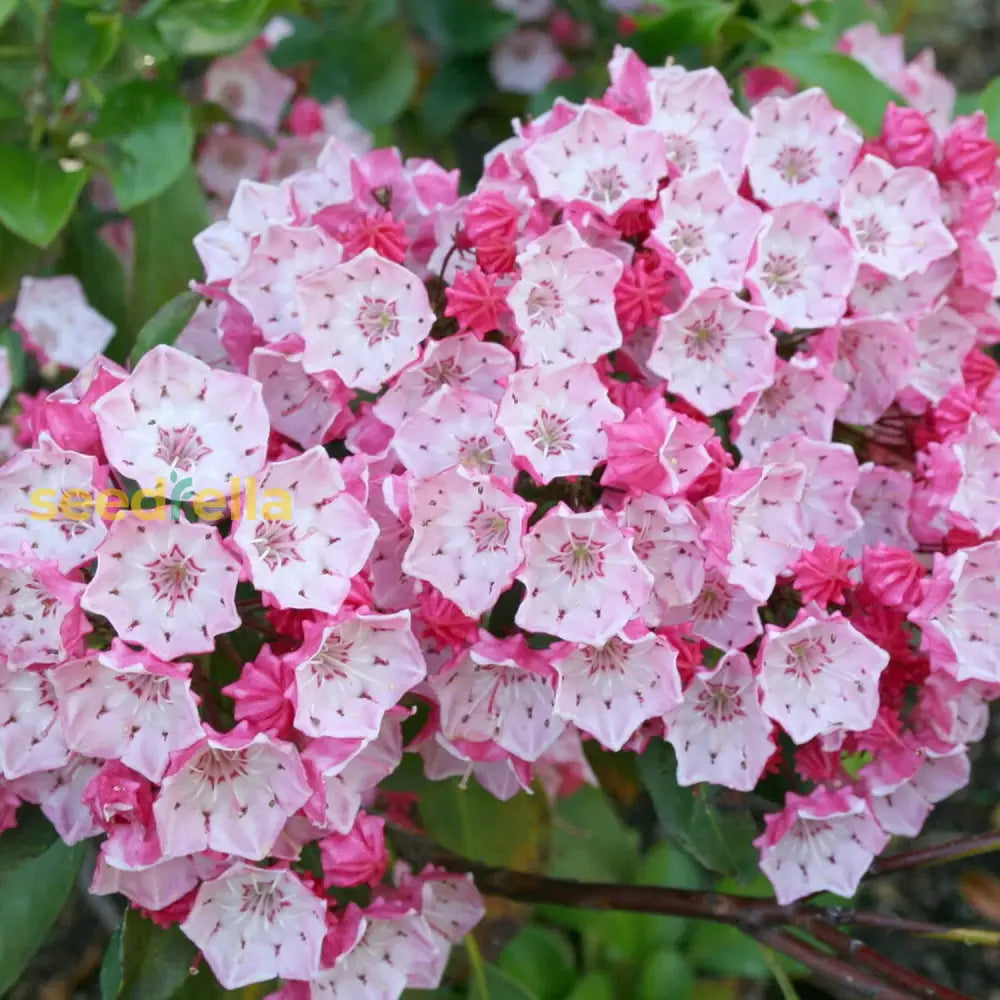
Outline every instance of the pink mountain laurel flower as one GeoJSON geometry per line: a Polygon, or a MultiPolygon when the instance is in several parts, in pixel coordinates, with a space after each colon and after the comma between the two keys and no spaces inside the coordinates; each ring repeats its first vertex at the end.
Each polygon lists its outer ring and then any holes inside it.
{"type": "Polygon", "coordinates": [[[771,722],[759,706],[754,671],[744,652],[733,650],[725,654],[715,669],[699,669],[685,691],[683,702],[664,714],[666,735],[677,755],[677,783],[686,786],[706,781],[741,791],[751,791],[760,779],[775,747],[771,722]]]}
{"type": "Polygon", "coordinates": [[[457,271],[450,286],[445,291],[447,303],[445,315],[456,319],[462,332],[470,332],[480,338],[499,328],[507,318],[508,310],[506,306],[507,288],[499,283],[496,277],[476,267],[471,269],[457,271]]]}
{"type": "Polygon", "coordinates": [[[15,329],[22,333],[28,346],[39,352],[43,360],[74,369],[80,369],[107,347],[115,332],[115,325],[89,305],[80,281],[72,274],[50,277],[22,277],[12,320],[15,329]]]}
{"type": "Polygon", "coordinates": [[[428,343],[420,360],[402,371],[376,403],[373,411],[380,420],[394,428],[399,428],[403,422],[429,401],[436,391],[445,386],[476,393],[498,403],[503,394],[503,384],[516,367],[516,357],[502,345],[480,341],[472,334],[461,334],[428,343]]]}
{"type": "Polygon", "coordinates": [[[489,477],[468,477],[454,467],[426,479],[410,481],[409,492],[413,537],[402,559],[403,572],[432,585],[470,617],[476,618],[492,608],[501,593],[509,587],[524,561],[523,540],[528,518],[534,507],[502,485],[502,480],[489,477]]]}
{"type": "Polygon", "coordinates": [[[682,702],[680,678],[677,669],[677,652],[665,638],[642,628],[629,626],[600,646],[566,644],[568,648],[556,653],[553,664],[558,675],[555,704],[556,712],[612,751],[620,750],[643,723],[652,718],[662,716],[682,702]]]}
{"type": "Polygon", "coordinates": [[[259,243],[251,252],[247,263],[233,278],[229,286],[229,294],[247,309],[267,342],[281,341],[286,336],[300,334],[302,327],[302,310],[298,295],[298,284],[311,275],[341,263],[342,249],[318,226],[299,227],[271,226],[264,233],[259,243]]]}
{"type": "Polygon", "coordinates": [[[772,332],[773,318],[766,309],[745,303],[729,291],[711,289],[688,299],[679,311],[663,316],[660,320],[648,363],[650,370],[665,380],[669,389],[706,414],[711,415],[736,406],[751,393],[767,389],[774,380],[776,353],[772,332]]]}
{"type": "Polygon", "coordinates": [[[811,549],[803,551],[799,558],[791,567],[794,585],[805,602],[814,602],[823,608],[831,603],[844,605],[847,593],[855,586],[851,573],[858,565],[856,561],[844,555],[843,548],[829,545],[820,540],[811,549]]]}
{"type": "Polygon", "coordinates": [[[439,704],[441,731],[447,740],[469,744],[491,743],[521,760],[536,761],[562,732],[564,723],[555,712],[555,673],[547,656],[530,649],[522,635],[500,640],[482,632],[477,643],[461,653],[430,679],[429,684],[439,704]]]}
{"type": "Polygon", "coordinates": [[[816,356],[808,357],[796,354],[788,362],[778,359],[773,382],[761,391],[745,397],[735,412],[733,439],[745,461],[761,461],[767,444],[789,435],[797,435],[823,443],[830,442],[838,409],[846,397],[847,389],[828,365],[816,356]]]}
{"type": "Polygon", "coordinates": [[[385,713],[395,705],[405,692],[419,684],[426,675],[426,665],[417,640],[412,631],[409,610],[391,614],[349,614],[334,624],[305,623],[303,644],[287,657],[295,667],[296,728],[307,736],[370,740],[378,734],[385,713]]]}
{"type": "Polygon", "coordinates": [[[520,276],[508,293],[507,302],[521,335],[519,343],[522,365],[567,365],[576,362],[593,362],[622,344],[622,334],[614,310],[614,290],[623,272],[623,262],[608,251],[588,245],[571,223],[563,223],[527,245],[517,258],[520,276]]]}
{"type": "Polygon", "coordinates": [[[833,331],[836,338],[836,359],[833,365],[833,374],[849,388],[846,397],[838,406],[837,417],[844,422],[863,425],[875,423],[890,407],[897,392],[907,385],[918,361],[918,355],[912,332],[904,320],[887,313],[846,319],[833,331]]]}
{"type": "MultiPolygon", "coordinates": [[[[183,485],[195,493],[209,489],[227,491],[231,478],[254,476],[264,464],[270,426],[259,383],[239,373],[221,372],[170,346],[159,345],[144,355],[125,381],[109,391],[94,404],[103,447],[112,466],[122,474],[148,488],[161,478],[175,489],[183,485]]],[[[186,492],[168,499],[188,499],[186,492]]]]}
{"type": "Polygon", "coordinates": [[[668,500],[648,494],[629,498],[625,503],[618,521],[626,531],[632,530],[632,550],[653,577],[653,591],[650,599],[642,610],[641,618],[654,627],[663,623],[665,614],[669,609],[690,604],[700,594],[705,578],[705,548],[701,538],[702,527],[696,507],[681,499],[668,500]]]}
{"type": "Polygon", "coordinates": [[[648,70],[649,125],[664,134],[668,163],[680,174],[690,173],[718,164],[735,182],[742,176],[751,127],[749,121],[733,104],[729,86],[722,74],[713,67],[689,71],[677,64],[648,70]]]}
{"type": "Polygon", "coordinates": [[[637,615],[652,594],[653,576],[636,556],[629,537],[601,509],[575,514],[564,503],[560,503],[536,524],[525,539],[526,561],[517,576],[526,586],[526,594],[516,613],[515,622],[522,628],[558,636],[567,640],[600,647],[617,634],[637,615]]]}
{"type": "Polygon", "coordinates": [[[42,437],[40,447],[21,450],[0,467],[0,553],[14,555],[25,549],[35,559],[54,562],[61,572],[67,573],[90,559],[107,533],[107,524],[97,507],[97,495],[107,484],[106,470],[102,470],[94,457],[59,448],[48,437],[42,437]]]}
{"type": "Polygon", "coordinates": [[[747,158],[750,184],[757,198],[773,208],[797,202],[810,203],[825,211],[835,208],[839,194],[850,174],[862,144],[862,136],[842,112],[835,109],[824,91],[814,87],[789,97],[766,97],[754,106],[751,112],[753,127],[747,158]]]}
{"type": "Polygon", "coordinates": [[[219,983],[228,991],[280,977],[293,980],[307,980],[319,973],[321,949],[326,932],[326,904],[306,886],[294,872],[287,868],[263,868],[238,862],[222,874],[201,884],[190,913],[181,925],[181,930],[200,950],[219,983]]]}
{"type": "Polygon", "coordinates": [[[336,614],[350,590],[350,579],[364,567],[378,534],[378,526],[358,500],[348,492],[340,466],[318,445],[294,458],[269,464],[258,480],[258,490],[276,490],[288,500],[278,517],[244,518],[237,522],[228,539],[243,555],[250,570],[251,580],[258,589],[273,596],[279,607],[309,609],[336,614]]]}
{"type": "Polygon", "coordinates": [[[148,520],[133,512],[113,521],[108,536],[97,551],[97,569],[82,597],[84,610],[106,617],[123,640],[139,644],[161,659],[213,651],[216,636],[234,630],[241,622],[234,603],[240,561],[225,547],[216,529],[188,521],[148,520]]]}
{"type": "Polygon", "coordinates": [[[311,373],[334,372],[350,387],[372,392],[378,392],[384,383],[416,358],[420,344],[429,336],[434,319],[426,289],[412,272],[368,249],[350,261],[311,275],[297,283],[302,307],[302,336],[306,344],[302,360],[305,370],[311,373]]]}
{"type": "Polygon", "coordinates": [[[608,424],[605,428],[608,441],[608,459],[601,481],[603,485],[621,488],[637,496],[649,493],[665,497],[683,493],[711,463],[711,458],[705,446],[715,434],[711,427],[670,409],[660,396],[651,405],[632,410],[624,421],[608,424]]]}
{"type": "Polygon", "coordinates": [[[788,792],[783,812],[765,815],[766,831],[755,842],[761,853],[760,866],[773,885],[778,903],[784,905],[816,892],[829,891],[845,897],[853,897],[861,879],[875,858],[888,844],[890,837],[879,825],[866,801],[847,789],[829,790],[820,786],[806,797],[788,792]]]}
{"type": "Polygon", "coordinates": [[[796,463],[759,467],[745,466],[734,472],[725,472],[719,491],[703,502],[710,519],[702,534],[712,554],[712,562],[731,584],[741,587],[754,599],[764,602],[769,599],[777,576],[793,562],[806,543],[801,507],[806,475],[805,467],[796,463]]]}
{"type": "Polygon", "coordinates": [[[664,257],[678,268],[689,284],[693,295],[711,288],[741,292],[751,250],[764,214],[757,206],[739,196],[734,183],[723,170],[716,166],[695,174],[689,174],[673,181],[658,197],[659,219],[650,236],[650,242],[664,257]]]}
{"type": "Polygon", "coordinates": [[[271,428],[306,450],[325,441],[332,426],[343,416],[349,413],[349,404],[354,394],[332,373],[324,377],[316,377],[305,372],[299,359],[293,359],[282,353],[264,348],[256,348],[249,357],[247,375],[261,384],[263,401],[269,416],[271,428]]]}
{"type": "Polygon", "coordinates": [[[663,618],[667,624],[689,623],[691,633],[719,649],[726,650],[739,649],[754,641],[762,632],[760,613],[761,601],[753,597],[742,587],[730,582],[718,568],[710,567],[704,569],[702,587],[686,607],[670,609],[663,618]]]}
{"type": "Polygon", "coordinates": [[[884,544],[911,550],[916,546],[909,527],[909,516],[913,492],[913,481],[908,472],[866,462],[859,468],[859,479],[851,501],[862,517],[862,527],[846,542],[845,549],[852,558],[860,559],[866,547],[884,544]]]}
{"type": "Polygon", "coordinates": [[[85,585],[80,580],[69,578],[60,573],[54,563],[31,559],[26,550],[17,555],[0,555],[0,661],[11,671],[62,663],[79,654],[83,646],[82,638],[92,630],[80,607],[85,585]]]}
{"type": "Polygon", "coordinates": [[[116,641],[109,650],[59,666],[50,673],[68,745],[75,752],[110,761],[119,761],[156,783],[162,779],[172,752],[186,748],[202,738],[203,733],[188,674],[190,664],[165,663],[116,641]]]}
{"type": "Polygon", "coordinates": [[[374,886],[380,882],[385,872],[388,862],[384,830],[385,819],[362,812],[358,816],[352,829],[347,834],[335,833],[329,834],[319,841],[324,883],[327,887],[348,887],[366,884],[374,886]]]}
{"type": "Polygon", "coordinates": [[[775,441],[765,449],[761,460],[764,464],[781,463],[796,463],[802,465],[806,471],[800,505],[806,541],[811,545],[821,540],[834,545],[843,544],[863,526],[861,515],[851,502],[854,491],[860,481],[860,471],[854,450],[848,445],[814,440],[804,435],[788,435],[775,441]]]}
{"type": "Polygon", "coordinates": [[[565,367],[547,366],[523,369],[510,376],[498,410],[497,423],[509,440],[516,456],[522,459],[538,482],[545,484],[560,476],[590,475],[596,466],[607,458],[608,441],[604,426],[621,420],[624,412],[610,401],[607,390],[591,365],[579,363],[565,367]]]}
{"type": "Polygon", "coordinates": [[[215,59],[209,67],[204,80],[206,100],[220,104],[235,119],[257,126],[268,134],[276,133],[284,107],[295,92],[296,86],[292,78],[274,69],[264,52],[255,46],[248,46],[236,55],[215,59]]]}
{"type": "Polygon", "coordinates": [[[753,294],[755,302],[761,304],[787,329],[804,328],[811,329],[835,324],[844,316],[847,306],[847,297],[856,280],[859,263],[856,252],[845,236],[829,222],[823,210],[814,205],[797,202],[774,209],[765,215],[756,243],[754,260],[746,276],[746,284],[753,294]]]}
{"type": "Polygon", "coordinates": [[[987,538],[1000,529],[1000,436],[985,418],[975,415],[970,419],[967,430],[948,444],[961,473],[956,491],[951,501],[950,510],[971,524],[982,538],[987,538]]]}
{"type": "Polygon", "coordinates": [[[524,153],[525,163],[541,197],[561,206],[577,202],[610,218],[631,202],[652,200],[656,196],[659,180],[668,173],[664,137],[655,129],[632,124],[610,110],[593,105],[585,105],[567,124],[531,143],[524,153]]]}
{"type": "Polygon", "coordinates": [[[943,303],[920,318],[915,327],[915,343],[918,355],[918,361],[908,385],[932,403],[939,403],[952,388],[962,383],[961,365],[963,360],[976,345],[977,335],[976,327],[950,305],[943,303]]]}
{"type": "Polygon", "coordinates": [[[941,215],[940,191],[934,173],[919,167],[895,168],[878,157],[868,155],[855,167],[841,193],[839,205],[840,220],[861,262],[875,267],[887,274],[900,279],[926,270],[931,263],[952,253],[958,246],[941,215]]]}
{"type": "Polygon", "coordinates": [[[49,676],[39,671],[20,670],[14,671],[0,667],[0,767],[0,776],[10,781],[30,774],[55,770],[70,762],[70,753],[64,735],[55,692],[49,676]]]}
{"type": "Polygon", "coordinates": [[[923,582],[924,599],[909,615],[909,619],[921,629],[921,646],[929,655],[934,666],[949,673],[958,681],[978,680],[993,684],[1000,683],[1000,667],[993,649],[1000,640],[1000,612],[996,605],[996,582],[1000,569],[1000,542],[987,542],[977,546],[960,550],[946,557],[936,553],[932,575],[923,582]]]}
{"type": "Polygon", "coordinates": [[[865,731],[874,723],[879,704],[878,681],[889,660],[889,654],[864,636],[840,613],[827,614],[818,605],[810,604],[805,607],[787,629],[767,625],[759,656],[759,682],[762,711],[781,725],[795,743],[801,745],[817,736],[842,731],[865,731]]]}
{"type": "Polygon", "coordinates": [[[224,735],[207,728],[202,739],[174,755],[153,806],[157,831],[165,856],[181,856],[211,850],[259,861],[269,855],[288,818],[296,813],[313,794],[295,746],[261,733],[254,734],[248,724],[242,723],[224,735]]]}
{"type": "Polygon", "coordinates": [[[444,385],[416,412],[404,421],[393,437],[393,448],[403,465],[418,478],[427,478],[455,466],[461,474],[474,477],[492,475],[511,480],[516,476],[511,446],[496,425],[497,404],[489,398],[470,391],[444,385]]]}

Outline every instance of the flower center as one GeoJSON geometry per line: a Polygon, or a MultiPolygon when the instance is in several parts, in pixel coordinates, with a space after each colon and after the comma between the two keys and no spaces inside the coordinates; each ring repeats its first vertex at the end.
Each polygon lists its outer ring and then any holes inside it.
{"type": "Polygon", "coordinates": [[[253,543],[259,557],[269,571],[274,571],[279,567],[283,567],[294,561],[302,562],[304,557],[297,551],[300,540],[296,529],[293,525],[280,521],[261,521],[256,526],[253,543]]]}
{"type": "Polygon", "coordinates": [[[763,281],[777,298],[785,298],[804,289],[798,262],[792,255],[771,252],[768,256],[763,268],[763,281]]]}
{"type": "Polygon", "coordinates": [[[803,681],[809,682],[823,670],[831,662],[823,640],[808,638],[790,643],[786,655],[786,662],[785,673],[803,681]]]}
{"type": "Polygon", "coordinates": [[[608,205],[619,199],[625,191],[625,183],[618,166],[609,166],[586,171],[583,194],[590,200],[608,205]]]}
{"type": "Polygon", "coordinates": [[[688,356],[703,361],[716,357],[720,354],[725,342],[725,330],[713,314],[696,322],[685,328],[685,345],[688,356]]]}
{"type": "Polygon", "coordinates": [[[399,337],[399,322],[397,316],[395,304],[384,299],[365,296],[358,314],[357,323],[370,346],[374,346],[391,338],[399,337]]]}
{"type": "Polygon", "coordinates": [[[526,436],[544,456],[559,455],[566,451],[574,450],[568,420],[560,417],[544,409],[536,418],[531,428],[527,431],[526,436]]]}
{"type": "Polygon", "coordinates": [[[205,444],[192,425],[185,425],[179,428],[158,427],[158,440],[155,451],[155,456],[173,467],[183,471],[189,471],[194,464],[210,454],[211,450],[205,444]]]}
{"type": "Polygon", "coordinates": [[[856,223],[854,229],[856,240],[860,249],[864,251],[878,254],[884,253],[889,236],[888,231],[874,214],[870,214],[856,223]]]}
{"type": "Polygon", "coordinates": [[[526,309],[528,317],[532,324],[546,326],[552,329],[563,313],[562,299],[552,282],[547,280],[543,280],[531,290],[526,299],[526,309]]]}
{"type": "Polygon", "coordinates": [[[155,599],[168,601],[172,610],[179,600],[189,601],[193,598],[200,576],[205,571],[189,556],[185,556],[176,543],[167,553],[146,564],[145,568],[149,570],[155,599]]]}
{"type": "Polygon", "coordinates": [[[781,175],[785,182],[791,185],[803,185],[818,176],[818,167],[816,155],[814,148],[794,145],[786,145],[781,148],[771,167],[781,175]]]}
{"type": "Polygon", "coordinates": [[[678,221],[668,244],[670,248],[683,263],[690,263],[703,259],[707,254],[704,231],[702,227],[688,222],[678,221]]]}
{"type": "Polygon", "coordinates": [[[696,168],[699,160],[697,144],[689,138],[678,133],[667,133],[664,138],[668,160],[672,161],[681,172],[688,172],[696,168]]]}
{"type": "Polygon", "coordinates": [[[570,538],[560,548],[557,554],[549,559],[568,575],[573,584],[603,576],[604,562],[603,552],[605,545],[592,539],[577,536],[570,534],[570,538]]]}
{"type": "Polygon", "coordinates": [[[697,712],[704,717],[714,725],[730,723],[736,718],[745,714],[737,687],[733,685],[718,684],[706,686],[699,694],[695,708],[697,712]]]}

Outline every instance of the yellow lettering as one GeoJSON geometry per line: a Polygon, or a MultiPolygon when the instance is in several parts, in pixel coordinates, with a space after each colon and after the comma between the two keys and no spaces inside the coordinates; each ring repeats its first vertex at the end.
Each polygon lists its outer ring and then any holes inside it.
{"type": "Polygon", "coordinates": [[[226,499],[221,490],[207,488],[198,492],[193,499],[193,508],[196,516],[199,520],[214,522],[222,519],[227,511],[226,499]]]}
{"type": "Polygon", "coordinates": [[[290,494],[285,490],[274,488],[263,490],[264,503],[262,513],[262,519],[269,521],[292,521],[292,503],[290,494]]]}
{"type": "Polygon", "coordinates": [[[59,511],[66,519],[74,521],[85,521],[90,519],[90,511],[94,505],[94,499],[91,493],[82,489],[68,489],[63,492],[59,506],[59,511]]]}
{"type": "Polygon", "coordinates": [[[47,488],[39,488],[32,491],[29,496],[31,508],[29,516],[36,520],[50,520],[55,518],[58,512],[56,501],[56,490],[47,488]]]}

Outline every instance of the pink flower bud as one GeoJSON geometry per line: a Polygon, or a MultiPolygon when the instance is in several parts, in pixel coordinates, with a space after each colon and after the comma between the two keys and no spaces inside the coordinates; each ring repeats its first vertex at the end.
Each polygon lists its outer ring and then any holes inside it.
{"type": "Polygon", "coordinates": [[[922,600],[920,582],[926,572],[913,554],[897,548],[880,544],[866,550],[862,559],[862,568],[865,582],[872,593],[888,606],[910,610],[922,600]]]}
{"type": "Polygon", "coordinates": [[[331,834],[319,842],[326,886],[349,887],[364,884],[375,885],[380,881],[385,871],[388,861],[384,835],[384,819],[361,812],[349,834],[331,834]]]}
{"type": "Polygon", "coordinates": [[[898,167],[915,166],[929,169],[933,165],[936,153],[937,141],[932,127],[925,115],[915,108],[903,107],[890,103],[886,111],[883,126],[882,143],[893,165],[898,167]]]}

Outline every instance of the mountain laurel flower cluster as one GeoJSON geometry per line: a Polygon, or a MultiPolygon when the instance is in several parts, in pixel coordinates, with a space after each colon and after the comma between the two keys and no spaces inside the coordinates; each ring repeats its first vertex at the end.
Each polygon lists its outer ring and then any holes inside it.
{"type": "MultiPolygon", "coordinates": [[[[1000,695],[1000,373],[986,349],[1000,341],[1000,174],[983,119],[890,106],[882,135],[867,141],[819,89],[763,97],[744,114],[716,69],[652,68],[619,48],[604,97],[581,106],[561,100],[486,156],[484,175],[470,195],[438,164],[329,138],[310,162],[274,183],[242,179],[225,214],[197,237],[203,304],[172,346],[158,345],[127,371],[98,354],[112,333],[70,281],[26,280],[15,319],[32,351],[78,371],[62,388],[25,397],[0,475],[0,829],[15,825],[19,803],[37,803],[67,842],[102,836],[92,891],[122,894],[161,924],[180,924],[225,988],[281,979],[273,1000],[388,999],[439,983],[450,949],[483,915],[472,878],[389,862],[387,823],[415,823],[412,798],[387,781],[408,757],[432,781],[461,775],[503,801],[521,793],[559,795],[592,779],[583,744],[635,753],[668,740],[682,785],[712,783],[773,803],[759,822],[760,865],[783,903],[826,889],[847,896],[892,836],[917,834],[934,805],[968,781],[968,746],[983,737],[988,703],[1000,695]],[[239,505],[212,521],[197,517],[184,491],[248,489],[250,480],[288,495],[285,517],[258,520],[239,505]],[[154,488],[158,478],[178,484],[169,511],[136,504],[104,519],[80,495],[154,488]],[[58,517],[38,520],[28,498],[39,487],[61,495],[58,517]]],[[[242,65],[214,68],[209,88],[271,128],[277,95],[263,78],[254,91],[242,65]]]]}

